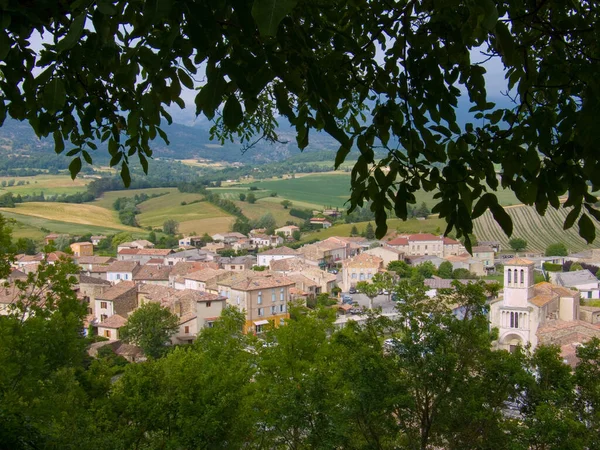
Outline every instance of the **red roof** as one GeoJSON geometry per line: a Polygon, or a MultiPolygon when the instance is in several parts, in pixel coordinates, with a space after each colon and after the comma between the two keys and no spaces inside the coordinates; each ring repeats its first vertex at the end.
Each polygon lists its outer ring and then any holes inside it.
{"type": "Polygon", "coordinates": [[[412,241],[438,241],[442,239],[440,236],[436,236],[432,234],[428,233],[420,233],[418,234],[414,234],[409,236],[409,240],[412,241]]]}
{"type": "Polygon", "coordinates": [[[393,246],[401,246],[408,245],[408,239],[403,237],[399,237],[387,242],[388,245],[393,246]]]}

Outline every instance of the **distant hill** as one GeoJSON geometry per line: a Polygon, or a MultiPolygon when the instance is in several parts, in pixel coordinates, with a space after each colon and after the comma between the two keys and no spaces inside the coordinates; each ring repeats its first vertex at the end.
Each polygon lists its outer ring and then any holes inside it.
{"type": "MultiPolygon", "coordinates": [[[[280,139],[288,143],[270,144],[262,141],[246,152],[242,154],[242,145],[238,143],[226,143],[222,146],[215,141],[211,141],[209,132],[205,127],[195,126],[190,126],[175,123],[163,127],[171,142],[168,146],[159,138],[152,142],[154,157],[176,159],[205,159],[213,161],[238,162],[246,164],[261,164],[285,160],[291,156],[302,153],[297,147],[293,130],[284,128],[280,130],[280,139]]],[[[28,123],[7,119],[0,129],[0,156],[7,158],[32,157],[37,156],[49,157],[57,161],[63,168],[67,168],[70,158],[54,154],[54,144],[53,139],[38,139],[28,123]]],[[[303,152],[322,151],[331,151],[332,161],[338,146],[333,139],[322,133],[311,133],[311,145],[303,152]]],[[[108,159],[106,146],[100,143],[98,151],[92,153],[95,163],[104,164],[108,163],[108,159]]]]}

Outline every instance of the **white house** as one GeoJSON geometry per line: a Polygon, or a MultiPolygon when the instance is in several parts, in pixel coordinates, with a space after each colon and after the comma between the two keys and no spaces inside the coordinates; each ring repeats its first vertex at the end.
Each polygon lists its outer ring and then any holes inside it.
{"type": "Polygon", "coordinates": [[[109,265],[106,271],[107,277],[106,279],[111,282],[118,283],[122,281],[129,281],[133,280],[134,275],[139,271],[141,267],[137,261],[116,261],[109,265]]]}
{"type": "Polygon", "coordinates": [[[600,287],[599,280],[588,270],[577,270],[579,271],[565,272],[549,272],[552,281],[561,286],[578,290],[580,292],[583,299],[596,299],[600,298],[600,287]]]}
{"type": "Polygon", "coordinates": [[[257,254],[257,266],[269,266],[271,261],[292,258],[297,257],[300,252],[285,246],[274,248],[257,254]]]}

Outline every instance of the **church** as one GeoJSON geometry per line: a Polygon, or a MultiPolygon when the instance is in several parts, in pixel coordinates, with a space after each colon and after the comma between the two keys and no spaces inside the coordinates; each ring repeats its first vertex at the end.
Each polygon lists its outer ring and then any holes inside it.
{"type": "Polygon", "coordinates": [[[491,326],[497,328],[499,332],[496,348],[512,351],[519,346],[525,347],[530,346],[532,350],[539,344],[554,344],[567,347],[600,334],[600,327],[579,320],[580,293],[572,290],[546,282],[534,284],[534,263],[529,260],[517,257],[506,262],[504,268],[504,294],[490,303],[490,318],[491,326]],[[558,328],[563,332],[557,333],[558,328]]]}

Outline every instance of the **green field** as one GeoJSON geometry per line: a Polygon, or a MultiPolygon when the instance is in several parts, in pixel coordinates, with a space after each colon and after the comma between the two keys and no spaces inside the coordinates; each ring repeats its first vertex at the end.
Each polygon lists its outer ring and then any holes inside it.
{"type": "Polygon", "coordinates": [[[137,217],[138,223],[143,226],[161,227],[166,220],[175,220],[180,223],[180,232],[185,233],[197,232],[201,234],[205,232],[212,233],[219,231],[227,231],[234,218],[210,203],[203,201],[196,203],[181,205],[182,201],[187,203],[203,199],[202,194],[184,193],[174,190],[168,194],[142,202],[138,206],[141,212],[137,217]]]}
{"type": "Polygon", "coordinates": [[[146,189],[131,189],[115,191],[110,191],[106,192],[99,198],[95,200],[92,204],[106,208],[112,209],[114,201],[118,198],[126,197],[127,198],[131,198],[142,193],[148,195],[148,196],[157,194],[178,192],[177,188],[148,188],[146,189]]]}
{"type": "MultiPolygon", "coordinates": [[[[99,226],[75,223],[56,220],[14,213],[3,208],[0,213],[7,218],[16,220],[17,224],[13,225],[13,238],[28,237],[37,241],[47,234],[42,228],[49,230],[50,232],[74,235],[81,235],[89,233],[96,234],[114,234],[125,230],[106,226],[99,226]]],[[[132,230],[133,236],[144,236],[148,234],[143,230],[127,227],[128,230],[132,230]]]]}
{"type": "MultiPolygon", "coordinates": [[[[544,217],[539,216],[534,207],[521,205],[505,209],[513,221],[513,236],[525,239],[529,243],[526,250],[544,252],[547,246],[554,243],[564,243],[570,252],[576,252],[595,247],[594,243],[589,245],[578,234],[577,224],[568,230],[563,230],[563,223],[570,209],[562,208],[558,210],[549,207],[544,217]]],[[[474,221],[474,232],[477,240],[495,240],[500,241],[504,249],[510,249],[508,243],[509,239],[494,220],[492,214],[488,211],[474,221]]],[[[596,227],[597,243],[600,238],[600,224],[592,218],[596,227]]]]}
{"type": "MultiPolygon", "coordinates": [[[[243,189],[253,185],[261,189],[254,192],[257,198],[268,196],[270,192],[276,192],[278,196],[292,201],[296,207],[321,209],[325,207],[334,207],[343,208],[348,206],[346,203],[350,197],[350,174],[345,172],[329,172],[325,173],[300,175],[295,178],[275,179],[263,181],[255,181],[249,184],[233,188],[216,189],[217,193],[222,191],[225,196],[235,197],[240,192],[249,193],[243,189]]],[[[420,190],[415,193],[417,207],[424,201],[430,209],[438,202],[432,198],[436,192],[427,192],[420,190]]],[[[501,205],[514,205],[520,203],[512,191],[499,190],[496,194],[501,205]]]]}
{"type": "Polygon", "coordinates": [[[15,180],[15,185],[9,187],[0,187],[0,195],[11,192],[15,195],[28,195],[43,192],[45,196],[60,194],[72,194],[86,191],[86,186],[93,180],[89,178],[77,178],[73,180],[67,175],[37,175],[29,177],[0,177],[0,183],[3,181],[15,180]],[[20,181],[30,184],[24,184],[20,186],[16,185],[20,181]]]}
{"type": "MultiPolygon", "coordinates": [[[[398,219],[388,219],[388,234],[394,232],[410,234],[421,233],[429,233],[440,234],[445,230],[446,222],[442,219],[434,217],[424,220],[411,219],[406,221],[398,219]]],[[[335,225],[327,229],[322,229],[309,233],[303,235],[302,240],[304,242],[314,239],[325,239],[334,236],[349,236],[353,226],[356,226],[359,233],[364,232],[369,222],[358,222],[360,223],[335,225]]],[[[374,221],[370,223],[375,227],[374,221]]]]}
{"type": "MultiPolygon", "coordinates": [[[[55,221],[63,223],[70,223],[74,225],[79,225],[97,227],[108,229],[127,231],[136,231],[138,229],[121,224],[118,220],[116,212],[91,204],[77,204],[54,202],[29,202],[27,203],[17,204],[15,208],[0,208],[3,214],[14,214],[25,217],[31,217],[43,220],[55,221]]],[[[42,222],[36,222],[40,227],[43,226],[42,222]]]]}

